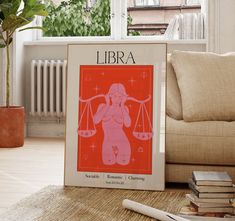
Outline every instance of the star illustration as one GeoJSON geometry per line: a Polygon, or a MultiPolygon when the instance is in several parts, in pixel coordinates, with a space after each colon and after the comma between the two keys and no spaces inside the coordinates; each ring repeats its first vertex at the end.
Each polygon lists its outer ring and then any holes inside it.
{"type": "Polygon", "coordinates": [[[132,87],[133,85],[134,84],[136,80],[132,78],[129,80],[128,81],[131,85],[132,87]]]}
{"type": "Polygon", "coordinates": [[[86,76],[85,79],[85,81],[91,81],[91,77],[90,76],[86,76]]]}
{"type": "Polygon", "coordinates": [[[96,84],[96,87],[92,89],[95,90],[96,94],[97,94],[100,89],[96,84]]]}
{"type": "Polygon", "coordinates": [[[94,153],[94,151],[96,147],[96,145],[94,143],[90,146],[92,150],[94,153]]]}
{"type": "Polygon", "coordinates": [[[142,78],[145,79],[147,76],[146,72],[143,72],[142,74],[142,78]]]}
{"type": "Polygon", "coordinates": [[[143,147],[138,147],[138,152],[140,153],[144,152],[143,147]]]}

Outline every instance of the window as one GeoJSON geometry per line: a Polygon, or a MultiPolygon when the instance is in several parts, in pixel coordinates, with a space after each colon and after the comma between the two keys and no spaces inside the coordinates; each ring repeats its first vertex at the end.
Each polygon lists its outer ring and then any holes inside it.
{"type": "Polygon", "coordinates": [[[128,0],[128,5],[127,9],[128,13],[128,22],[127,31],[128,35],[152,36],[156,36],[160,37],[165,38],[165,33],[167,29],[169,24],[176,16],[182,14],[195,13],[200,13],[201,11],[200,0],[163,0],[159,1],[147,0],[134,0],[134,5],[131,0],[128,0]],[[146,7],[150,4],[156,4],[155,7],[146,7]],[[192,7],[185,4],[197,4],[192,7]]]}
{"type": "MultiPolygon", "coordinates": [[[[132,36],[149,36],[160,39],[166,38],[165,33],[176,16],[191,13],[197,14],[201,12],[200,0],[121,0],[48,0],[47,7],[50,15],[42,21],[45,30],[41,37],[103,37],[111,39],[123,39],[132,36]]],[[[172,28],[177,31],[179,29],[175,26],[172,28]]]]}

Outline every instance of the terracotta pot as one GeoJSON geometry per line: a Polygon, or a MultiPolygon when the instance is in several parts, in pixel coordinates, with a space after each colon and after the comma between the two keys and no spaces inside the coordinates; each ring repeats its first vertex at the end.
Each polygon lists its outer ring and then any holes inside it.
{"type": "Polygon", "coordinates": [[[1,148],[6,147],[4,148],[16,147],[20,147],[24,145],[24,132],[25,114],[24,107],[18,106],[12,106],[10,107],[0,107],[0,146],[1,148]]]}

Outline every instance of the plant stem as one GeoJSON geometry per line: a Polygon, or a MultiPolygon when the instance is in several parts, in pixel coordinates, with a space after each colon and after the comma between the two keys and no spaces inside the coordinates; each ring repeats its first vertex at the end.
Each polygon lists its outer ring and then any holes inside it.
{"type": "Polygon", "coordinates": [[[6,76],[6,106],[9,107],[10,105],[10,54],[9,39],[9,33],[7,32],[6,46],[7,58],[6,76]]]}

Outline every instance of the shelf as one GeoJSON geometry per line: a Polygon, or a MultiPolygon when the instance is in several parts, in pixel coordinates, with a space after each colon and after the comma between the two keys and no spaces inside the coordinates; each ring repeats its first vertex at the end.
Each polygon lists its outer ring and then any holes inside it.
{"type": "Polygon", "coordinates": [[[117,40],[111,39],[108,37],[100,38],[98,41],[97,38],[80,38],[82,39],[76,38],[72,38],[68,37],[70,38],[54,38],[52,39],[48,38],[40,40],[32,41],[28,41],[24,42],[25,47],[26,46],[65,46],[69,44],[78,44],[95,43],[99,44],[100,43],[128,43],[158,43],[179,44],[195,44],[204,45],[208,44],[206,39],[200,40],[166,40],[162,39],[160,40],[154,39],[151,37],[143,38],[139,38],[131,37],[124,40],[117,40]]]}

